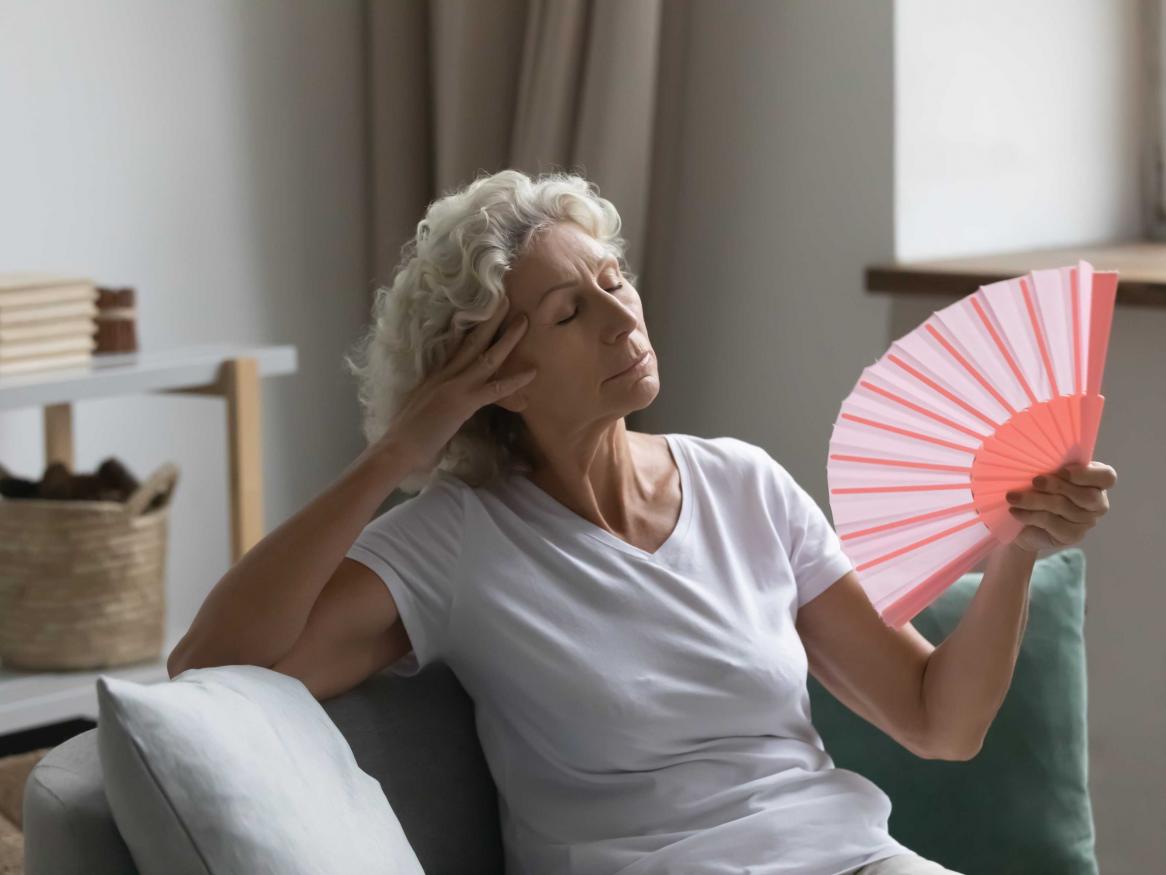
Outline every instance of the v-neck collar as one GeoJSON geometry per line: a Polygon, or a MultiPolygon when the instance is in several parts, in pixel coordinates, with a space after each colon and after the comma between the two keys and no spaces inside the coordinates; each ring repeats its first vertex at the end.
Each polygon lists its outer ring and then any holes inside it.
{"type": "Polygon", "coordinates": [[[548,511],[576,526],[585,535],[631,555],[652,561],[659,561],[671,555],[682,543],[693,514],[695,499],[693,493],[693,482],[682,440],[676,434],[663,434],[678,470],[681,488],[681,505],[679,517],[672,531],[662,544],[653,552],[649,552],[620,538],[609,531],[595,524],[564,505],[524,475],[517,475],[513,478],[517,485],[548,511]]]}

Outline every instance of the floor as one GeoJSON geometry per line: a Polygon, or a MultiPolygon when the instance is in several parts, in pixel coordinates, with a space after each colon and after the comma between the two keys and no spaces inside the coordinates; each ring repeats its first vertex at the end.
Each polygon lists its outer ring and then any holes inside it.
{"type": "Polygon", "coordinates": [[[52,748],[45,748],[0,758],[0,875],[23,875],[23,836],[21,832],[23,792],[28,775],[36,764],[52,748]]]}

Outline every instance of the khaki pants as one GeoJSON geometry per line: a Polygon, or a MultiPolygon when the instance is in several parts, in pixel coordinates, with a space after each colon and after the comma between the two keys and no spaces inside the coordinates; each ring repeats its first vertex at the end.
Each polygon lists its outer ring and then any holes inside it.
{"type": "Polygon", "coordinates": [[[937,863],[916,854],[898,854],[866,865],[854,870],[850,875],[961,875],[953,870],[948,869],[937,863]]]}

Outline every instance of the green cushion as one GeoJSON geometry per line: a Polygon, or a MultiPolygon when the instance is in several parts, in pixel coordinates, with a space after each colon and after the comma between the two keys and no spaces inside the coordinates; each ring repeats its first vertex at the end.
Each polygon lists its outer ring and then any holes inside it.
{"type": "MultiPolygon", "coordinates": [[[[1085,557],[1079,548],[1069,548],[1037,560],[1031,579],[1029,615],[1011,686],[977,756],[966,762],[921,759],[840,703],[812,676],[808,679],[813,721],[836,766],[858,772],[876,783],[891,798],[890,834],[920,855],[966,875],[1041,875],[1097,875],[1092,810],[1088,791],[1086,659],[1083,628],[1085,612],[1085,557]]],[[[938,645],[957,625],[983,576],[980,572],[965,574],[911,622],[931,643],[938,645]]]]}

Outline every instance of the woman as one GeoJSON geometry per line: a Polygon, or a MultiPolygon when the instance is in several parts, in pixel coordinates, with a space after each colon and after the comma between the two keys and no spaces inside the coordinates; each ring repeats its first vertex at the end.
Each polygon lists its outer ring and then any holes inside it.
{"type": "Polygon", "coordinates": [[[890,799],[856,772],[835,768],[811,722],[806,677],[809,667],[846,703],[921,756],[959,760],[973,755],[1008,684],[1023,607],[1035,549],[1075,538],[1104,511],[1105,465],[1079,475],[1095,484],[1023,496],[1035,524],[990,563],[983,610],[929,668],[924,711],[923,671],[934,649],[910,624],[892,630],[874,613],[831,526],[813,500],[764,449],[735,438],[629,433],[623,417],[650,404],[660,389],[657,366],[612,205],[578,175],[550,174],[534,179],[507,169],[432,203],[390,287],[378,291],[374,323],[350,365],[359,378],[369,448],[331,489],[253,549],[218,585],[171,661],[171,670],[246,656],[302,679],[319,698],[333,696],[386,666],[409,676],[435,660],[447,661],[474,701],[479,738],[499,794],[507,872],[514,874],[650,875],[687,872],[893,875],[950,872],[898,843],[887,831],[890,799]],[[397,486],[420,494],[363,524],[397,486]],[[970,686],[960,672],[971,663],[985,683],[970,686]],[[1070,497],[1094,510],[1070,510],[1070,497]]]}

